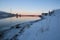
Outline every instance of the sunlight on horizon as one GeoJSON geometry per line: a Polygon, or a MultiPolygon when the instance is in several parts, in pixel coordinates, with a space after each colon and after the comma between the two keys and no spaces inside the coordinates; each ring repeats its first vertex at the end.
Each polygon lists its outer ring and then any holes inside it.
{"type": "Polygon", "coordinates": [[[45,0],[47,1],[43,0],[0,0],[0,11],[3,11],[12,13],[17,14],[15,13],[21,14],[25,14],[23,15],[28,14],[26,15],[31,14],[37,14],[35,15],[43,13],[45,12],[45,13],[51,10],[58,9],[60,8],[60,3],[59,5],[60,2],[57,0],[45,0]]]}
{"type": "Polygon", "coordinates": [[[48,10],[43,11],[45,10],[35,10],[31,11],[23,10],[20,9],[20,10],[15,9],[14,11],[13,8],[12,9],[0,10],[2,11],[14,14],[18,13],[16,14],[28,15],[41,15],[41,13],[47,13],[51,10],[46,11],[48,10]]]}

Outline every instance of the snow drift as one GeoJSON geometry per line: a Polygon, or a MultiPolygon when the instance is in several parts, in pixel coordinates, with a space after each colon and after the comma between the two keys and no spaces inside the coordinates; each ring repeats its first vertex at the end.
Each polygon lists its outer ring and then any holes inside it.
{"type": "Polygon", "coordinates": [[[18,36],[18,39],[21,40],[60,40],[60,9],[56,10],[54,10],[54,12],[50,15],[45,16],[44,15],[45,19],[38,22],[34,24],[28,29],[22,34],[24,35],[18,36]]]}
{"type": "Polygon", "coordinates": [[[60,40],[60,9],[57,10],[53,10],[52,12],[50,12],[47,15],[43,15],[43,19],[42,20],[36,20],[36,21],[26,22],[26,23],[18,24],[18,25],[12,26],[12,28],[7,30],[5,32],[3,32],[4,34],[0,35],[0,38],[1,40],[60,40]],[[3,35],[3,36],[2,35],[3,35]],[[1,37],[2,36],[2,37],[1,37]]]}

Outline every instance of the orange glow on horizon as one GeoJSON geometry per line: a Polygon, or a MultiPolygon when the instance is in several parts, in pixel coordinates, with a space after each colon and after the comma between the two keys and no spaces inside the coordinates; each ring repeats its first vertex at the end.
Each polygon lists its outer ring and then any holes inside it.
{"type": "Polygon", "coordinates": [[[41,15],[42,12],[29,12],[23,11],[21,12],[13,12],[14,14],[18,13],[16,14],[27,15],[41,15]]]}

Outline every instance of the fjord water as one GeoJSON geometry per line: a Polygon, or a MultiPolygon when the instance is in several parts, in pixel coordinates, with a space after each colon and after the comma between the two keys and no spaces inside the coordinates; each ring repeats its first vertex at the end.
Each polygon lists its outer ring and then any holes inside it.
{"type": "Polygon", "coordinates": [[[0,31],[4,29],[6,29],[10,28],[10,27],[15,25],[18,24],[25,22],[32,21],[40,19],[39,17],[17,17],[19,18],[13,17],[8,18],[0,19],[0,31]]]}

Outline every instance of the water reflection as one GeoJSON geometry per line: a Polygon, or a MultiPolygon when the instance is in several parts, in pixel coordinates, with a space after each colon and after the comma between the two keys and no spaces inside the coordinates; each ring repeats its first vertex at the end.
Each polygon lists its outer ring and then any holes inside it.
{"type": "Polygon", "coordinates": [[[17,17],[12,17],[10,18],[0,19],[0,31],[4,29],[10,28],[11,26],[21,23],[29,21],[33,21],[41,18],[37,17],[21,17],[15,18],[17,17]]]}

